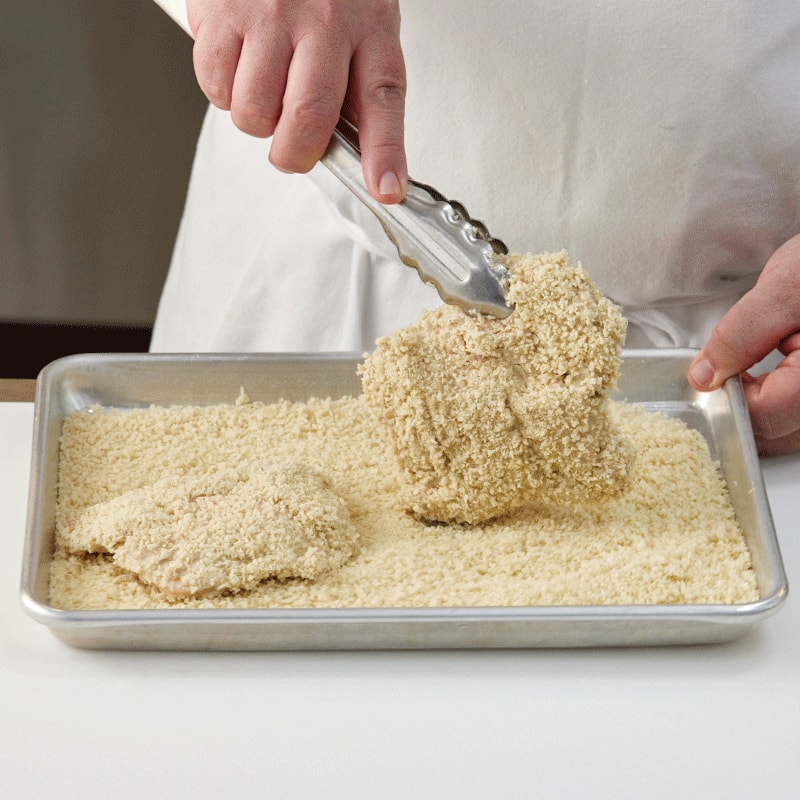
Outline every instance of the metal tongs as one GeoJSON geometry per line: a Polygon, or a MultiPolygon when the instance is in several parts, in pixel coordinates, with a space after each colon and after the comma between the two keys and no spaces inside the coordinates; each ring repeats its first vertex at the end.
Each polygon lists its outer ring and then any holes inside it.
{"type": "Polygon", "coordinates": [[[416,269],[423,281],[434,286],[444,302],[460,306],[469,313],[481,313],[500,318],[506,318],[513,309],[506,304],[505,291],[508,281],[508,271],[495,260],[495,255],[509,252],[503,242],[491,236],[482,222],[471,219],[463,205],[449,200],[432,187],[409,179],[407,195],[401,203],[389,205],[381,204],[370,195],[363,180],[357,128],[341,116],[322,162],[377,218],[396,247],[403,263],[416,269]]]}

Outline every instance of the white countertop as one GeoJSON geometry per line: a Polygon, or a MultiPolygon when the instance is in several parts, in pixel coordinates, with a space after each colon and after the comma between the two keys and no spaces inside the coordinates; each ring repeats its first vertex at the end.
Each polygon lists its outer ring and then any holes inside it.
{"type": "Polygon", "coordinates": [[[19,599],[33,416],[31,403],[0,403],[0,532],[5,550],[0,565],[0,797],[13,799],[237,797],[412,798],[703,798],[794,797],[800,787],[800,601],[792,592],[793,578],[800,574],[800,455],[762,461],[791,591],[783,608],[737,641],[727,645],[644,649],[334,653],[161,653],[92,651],[69,648],[23,612],[19,599]]]}

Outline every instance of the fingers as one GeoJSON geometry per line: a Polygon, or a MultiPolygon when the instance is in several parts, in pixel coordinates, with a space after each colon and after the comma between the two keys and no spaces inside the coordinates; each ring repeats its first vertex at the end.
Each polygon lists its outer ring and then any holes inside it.
{"type": "Polygon", "coordinates": [[[272,138],[269,157],[272,164],[285,172],[307,172],[324,154],[346,98],[359,127],[364,177],[368,190],[381,202],[398,202],[405,196],[407,174],[403,135],[406,76],[400,41],[400,14],[397,0],[291,0],[187,0],[189,23],[195,37],[194,62],[199,85],[212,104],[231,113],[232,121],[246,134],[272,138]]]}
{"type": "Polygon", "coordinates": [[[246,36],[243,42],[234,78],[230,108],[232,121],[241,131],[256,137],[272,137],[281,116],[286,75],[292,56],[291,44],[285,36],[269,37],[260,29],[246,36]]]}
{"type": "Polygon", "coordinates": [[[774,455],[792,452],[800,448],[800,335],[796,334],[785,341],[780,347],[785,357],[772,372],[757,377],[743,376],[745,394],[758,450],[761,455],[774,455]]]}
{"type": "Polygon", "coordinates": [[[688,381],[695,388],[702,391],[717,389],[729,377],[741,373],[758,451],[763,455],[787,453],[800,449],[800,236],[795,236],[778,249],[768,261],[755,287],[730,309],[716,327],[689,370],[688,381]],[[745,372],[777,348],[785,356],[773,371],[755,378],[745,372]]]}
{"type": "Polygon", "coordinates": [[[275,129],[269,157],[271,164],[287,172],[306,172],[312,168],[326,150],[341,110],[347,88],[351,50],[339,36],[326,31],[307,35],[296,44],[288,71],[280,118],[275,129]]]}
{"type": "Polygon", "coordinates": [[[785,311],[772,287],[757,285],[732,307],[718,324],[691,366],[688,374],[689,382],[698,390],[712,390],[720,387],[726,379],[749,369],[774,350],[796,325],[785,311]]]}
{"type": "Polygon", "coordinates": [[[236,28],[224,22],[217,23],[213,18],[207,18],[196,29],[192,27],[195,38],[195,44],[193,50],[193,63],[198,84],[210,103],[223,110],[229,110],[231,106],[233,83],[244,37],[236,28]]]}
{"type": "Polygon", "coordinates": [[[212,104],[224,110],[230,110],[233,122],[244,132],[254,136],[264,137],[272,135],[280,115],[286,75],[292,55],[291,41],[276,20],[269,4],[253,5],[232,2],[229,9],[223,3],[210,0],[190,0],[187,4],[190,26],[195,37],[193,57],[196,76],[201,89],[212,104]]]}
{"type": "Polygon", "coordinates": [[[688,380],[694,388],[703,391],[718,389],[727,378],[748,370],[800,329],[800,237],[794,237],[775,252],[768,262],[754,288],[732,307],[718,324],[689,369],[688,380]]]}
{"type": "Polygon", "coordinates": [[[777,440],[764,440],[756,436],[755,438],[758,454],[762,456],[771,456],[786,455],[800,451],[800,430],[794,434],[777,440]]]}

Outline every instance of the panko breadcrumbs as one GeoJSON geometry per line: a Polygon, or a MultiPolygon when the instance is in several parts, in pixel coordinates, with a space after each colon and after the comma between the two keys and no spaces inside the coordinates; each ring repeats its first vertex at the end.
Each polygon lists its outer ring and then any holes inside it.
{"type": "Polygon", "coordinates": [[[401,479],[392,448],[371,419],[361,396],[293,402],[228,404],[203,407],[181,406],[126,410],[80,410],[66,416],[62,433],[55,551],[50,570],[50,603],[64,609],[199,607],[395,607],[567,605],[581,604],[740,603],[758,599],[749,553],[723,481],[701,435],[679,420],[629,404],[611,403],[611,418],[636,455],[625,490],[606,502],[564,505],[543,501],[484,525],[429,525],[407,514],[398,494],[401,479]],[[174,476],[201,476],[221,466],[260,462],[266,452],[273,458],[314,465],[336,495],[344,500],[359,538],[360,551],[341,566],[314,579],[267,579],[248,591],[196,597],[173,597],[143,582],[108,555],[70,553],[65,546],[66,526],[91,505],[174,476]]]}
{"type": "Polygon", "coordinates": [[[502,259],[511,276],[506,299],[516,308],[506,320],[468,314],[449,304],[423,314],[417,322],[379,339],[360,367],[364,399],[391,441],[404,478],[401,494],[410,511],[425,519],[447,522],[478,523],[544,498],[563,503],[601,501],[622,491],[632,453],[609,419],[607,396],[616,383],[627,323],[615,305],[605,298],[584,269],[570,263],[566,252],[534,256],[514,254],[502,259]]]}
{"type": "Polygon", "coordinates": [[[232,607],[399,607],[737,603],[756,601],[758,592],[748,550],[723,479],[700,434],[678,419],[607,399],[617,380],[625,321],[584,272],[563,253],[509,257],[509,299],[517,307],[507,321],[468,316],[448,306],[423,316],[418,323],[381,340],[360,367],[364,392],[358,397],[253,403],[243,390],[232,404],[75,411],[65,418],[61,435],[54,557],[50,566],[50,604],[65,609],[232,607]]]}

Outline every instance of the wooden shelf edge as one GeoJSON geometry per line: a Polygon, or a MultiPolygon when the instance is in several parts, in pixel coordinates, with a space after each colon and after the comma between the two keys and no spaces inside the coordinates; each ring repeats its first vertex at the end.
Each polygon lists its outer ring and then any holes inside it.
{"type": "Polygon", "coordinates": [[[0,379],[0,402],[34,402],[36,379],[0,379]]]}

